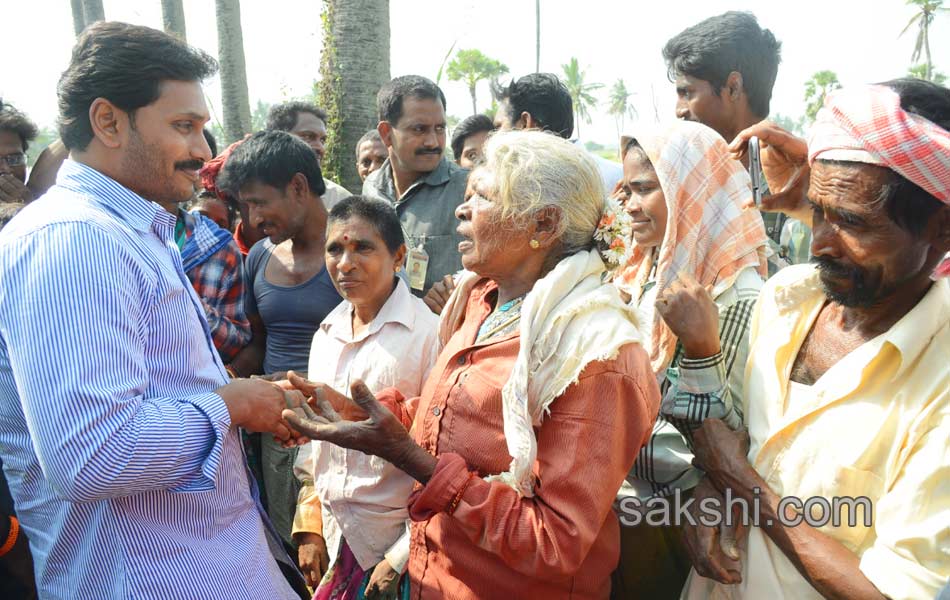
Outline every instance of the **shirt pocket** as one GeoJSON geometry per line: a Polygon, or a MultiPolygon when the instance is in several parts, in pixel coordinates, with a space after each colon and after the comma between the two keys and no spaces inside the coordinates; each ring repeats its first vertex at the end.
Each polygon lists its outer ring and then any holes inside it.
{"type": "MultiPolygon", "coordinates": [[[[819,529],[834,538],[855,553],[873,542],[874,507],[884,493],[884,480],[873,472],[840,465],[833,470],[826,480],[823,500],[812,500],[811,517],[825,523],[814,523],[820,525],[819,529]]],[[[803,503],[810,500],[802,498],[803,503]]]]}

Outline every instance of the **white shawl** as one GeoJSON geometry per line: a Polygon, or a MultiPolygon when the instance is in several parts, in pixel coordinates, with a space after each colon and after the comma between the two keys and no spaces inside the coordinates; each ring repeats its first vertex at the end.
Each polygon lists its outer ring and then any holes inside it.
{"type": "MultiPolygon", "coordinates": [[[[551,403],[576,381],[588,363],[616,358],[622,346],[642,341],[637,311],[623,302],[615,286],[602,282],[605,266],[597,250],[579,252],[560,261],[553,270],[535,284],[524,300],[521,311],[519,352],[509,379],[502,390],[505,438],[512,459],[509,471],[487,477],[488,481],[498,480],[507,483],[523,496],[533,496],[535,480],[531,471],[538,451],[533,427],[540,424],[551,403]]],[[[453,333],[458,327],[471,290],[480,277],[468,272],[459,283],[443,312],[441,330],[443,336],[453,333]]]]}

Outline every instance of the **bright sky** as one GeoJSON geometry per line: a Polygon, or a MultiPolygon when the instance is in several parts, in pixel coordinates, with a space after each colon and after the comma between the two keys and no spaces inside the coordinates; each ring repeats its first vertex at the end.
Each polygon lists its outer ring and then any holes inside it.
{"type": "MultiPolygon", "coordinates": [[[[672,118],[675,95],[659,51],[668,38],[701,19],[730,10],[749,10],[784,43],[771,112],[797,117],[804,112],[804,83],[816,70],[833,69],[843,84],[881,81],[906,74],[917,30],[897,36],[915,11],[901,0],[828,0],[766,1],[682,0],[678,2],[614,0],[542,0],[541,70],[561,74],[561,66],[575,55],[587,72],[587,81],[606,84],[598,94],[604,105],[592,113],[594,124],[581,123],[581,139],[616,145],[616,125],[605,109],[609,86],[620,77],[625,80],[641,119],[672,118]]],[[[457,40],[456,48],[476,48],[506,64],[515,77],[535,70],[535,0],[391,0],[391,75],[417,73],[434,79],[449,47],[457,40]]],[[[242,23],[252,109],[258,100],[273,102],[309,94],[318,70],[321,47],[320,0],[241,0],[242,23]]],[[[0,39],[0,49],[7,58],[0,79],[0,95],[44,126],[53,125],[56,117],[55,84],[67,64],[74,36],[68,0],[11,0],[13,16],[0,39]]],[[[213,0],[185,0],[188,41],[217,56],[217,39],[213,0]]],[[[160,0],[104,0],[105,17],[161,28],[160,0]]],[[[932,25],[931,46],[935,66],[950,75],[950,16],[940,15],[932,25]]],[[[448,113],[463,118],[472,110],[466,86],[443,79],[441,84],[448,97],[448,113]]],[[[205,85],[213,112],[220,114],[219,82],[215,78],[205,85]]],[[[479,111],[491,102],[486,82],[479,89],[479,111]]],[[[10,18],[10,5],[2,11],[10,18]]]]}

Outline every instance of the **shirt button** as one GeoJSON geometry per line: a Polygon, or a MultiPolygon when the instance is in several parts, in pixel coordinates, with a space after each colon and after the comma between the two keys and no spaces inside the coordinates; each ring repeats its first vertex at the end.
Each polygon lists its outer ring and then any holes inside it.
{"type": "Polygon", "coordinates": [[[437,406],[432,409],[432,411],[433,415],[437,417],[441,414],[441,411],[439,407],[437,406]]]}

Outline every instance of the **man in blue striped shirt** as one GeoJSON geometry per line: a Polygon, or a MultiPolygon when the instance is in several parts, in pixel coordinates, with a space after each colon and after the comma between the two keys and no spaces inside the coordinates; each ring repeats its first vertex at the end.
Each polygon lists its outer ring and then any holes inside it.
{"type": "Polygon", "coordinates": [[[0,452],[22,527],[31,541],[40,598],[297,598],[275,559],[285,560],[255,499],[238,436],[238,426],[294,442],[279,413],[287,405],[284,391],[260,379],[229,381],[212,341],[202,306],[186,276],[173,236],[175,217],[168,209],[190,196],[201,164],[211,156],[201,130],[209,118],[199,82],[217,69],[212,58],[159,31],[117,23],[97,23],[81,35],[59,86],[60,134],[72,157],[61,167],[55,187],[23,211],[0,233],[0,452]]]}

